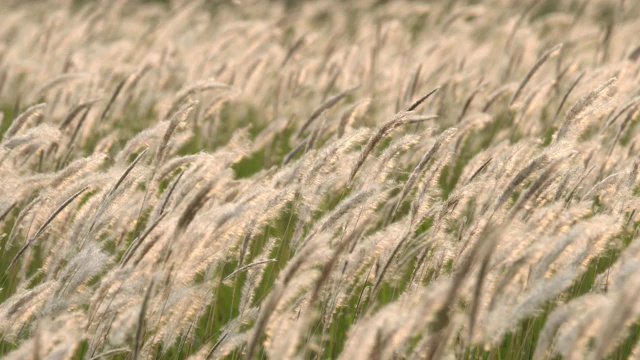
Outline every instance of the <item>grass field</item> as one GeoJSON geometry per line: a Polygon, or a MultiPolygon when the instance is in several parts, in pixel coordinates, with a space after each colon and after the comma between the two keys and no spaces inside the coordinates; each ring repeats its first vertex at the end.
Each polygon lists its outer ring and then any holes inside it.
{"type": "Polygon", "coordinates": [[[640,2],[627,0],[342,1],[22,1],[7,0],[0,3],[0,357],[11,359],[255,359],[558,359],[640,359],[640,211],[640,37],[640,2]]]}

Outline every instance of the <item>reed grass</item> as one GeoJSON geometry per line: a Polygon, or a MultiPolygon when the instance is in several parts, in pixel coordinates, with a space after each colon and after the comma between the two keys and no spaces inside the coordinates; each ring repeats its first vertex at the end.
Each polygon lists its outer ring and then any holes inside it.
{"type": "Polygon", "coordinates": [[[639,107],[640,49],[633,41],[640,32],[640,2],[558,0],[523,3],[505,0],[439,2],[387,1],[105,1],[8,1],[0,2],[0,302],[0,357],[11,359],[41,358],[100,359],[417,359],[627,359],[640,355],[640,261],[639,107]]]}

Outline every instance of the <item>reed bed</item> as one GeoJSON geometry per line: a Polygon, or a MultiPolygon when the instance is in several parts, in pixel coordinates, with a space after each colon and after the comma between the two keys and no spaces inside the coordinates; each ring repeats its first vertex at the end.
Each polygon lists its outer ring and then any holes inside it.
{"type": "Polygon", "coordinates": [[[207,359],[214,358],[325,359],[556,359],[640,358],[640,239],[639,131],[640,109],[640,3],[633,1],[513,0],[412,2],[323,0],[304,2],[196,1],[8,1],[0,4],[0,355],[8,359],[207,359]]]}

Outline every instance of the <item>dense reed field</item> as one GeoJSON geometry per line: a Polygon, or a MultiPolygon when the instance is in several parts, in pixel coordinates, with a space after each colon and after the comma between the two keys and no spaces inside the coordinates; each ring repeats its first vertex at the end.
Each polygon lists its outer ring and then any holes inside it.
{"type": "Polygon", "coordinates": [[[265,2],[239,1],[5,1],[0,6],[0,356],[10,359],[203,359],[207,358],[340,359],[591,359],[640,357],[640,177],[640,2],[623,0],[354,1],[265,2]]]}

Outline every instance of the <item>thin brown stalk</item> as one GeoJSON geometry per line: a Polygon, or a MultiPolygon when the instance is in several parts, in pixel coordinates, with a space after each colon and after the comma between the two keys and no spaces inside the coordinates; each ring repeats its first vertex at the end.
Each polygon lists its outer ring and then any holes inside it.
{"type": "Polygon", "coordinates": [[[491,157],[481,165],[473,174],[467,181],[467,184],[471,183],[489,164],[493,159],[493,157],[491,157]]]}
{"type": "Polygon", "coordinates": [[[281,67],[284,67],[287,63],[292,57],[295,53],[304,43],[306,39],[306,35],[303,35],[299,37],[289,49],[284,59],[281,64],[281,67]]]}
{"type": "Polygon", "coordinates": [[[130,77],[125,77],[127,78],[122,79],[116,87],[105,108],[101,114],[99,118],[100,120],[98,121],[103,122],[108,114],[112,106],[115,102],[118,96],[130,77]]]}
{"type": "Polygon", "coordinates": [[[486,85],[482,84],[480,85],[474,89],[465,102],[462,110],[456,122],[458,124],[460,123],[466,114],[467,111],[476,95],[483,90],[486,85]]]}
{"type": "Polygon", "coordinates": [[[413,111],[425,101],[434,94],[440,90],[440,87],[436,87],[428,93],[418,100],[411,105],[407,110],[407,112],[413,111]]]}
{"type": "Polygon", "coordinates": [[[510,107],[516,102],[524,88],[533,76],[546,61],[551,58],[559,54],[564,44],[561,43],[548,50],[538,59],[522,81],[513,96],[510,102],[510,107]]]}
{"type": "Polygon", "coordinates": [[[457,128],[450,128],[443,132],[428,151],[423,156],[419,162],[414,168],[408,179],[405,183],[401,192],[392,211],[387,218],[386,223],[387,224],[392,220],[405,197],[407,196],[409,192],[413,187],[418,178],[422,173],[438,151],[442,145],[448,142],[458,130],[457,128]]]}
{"type": "Polygon", "coordinates": [[[158,211],[158,216],[160,216],[164,213],[165,213],[166,206],[168,203],[177,185],[182,178],[184,174],[184,170],[179,173],[179,174],[173,182],[169,189],[166,192],[163,197],[163,199],[158,211]]]}
{"type": "Polygon", "coordinates": [[[4,212],[0,213],[0,222],[14,209],[17,204],[17,201],[14,201],[13,203],[6,208],[4,212]]]}
{"type": "Polygon", "coordinates": [[[506,51],[510,50],[513,40],[517,31],[520,27],[527,16],[540,1],[541,0],[533,0],[525,10],[521,12],[520,16],[519,16],[509,34],[505,46],[506,51]]]}
{"type": "Polygon", "coordinates": [[[42,97],[45,93],[51,89],[56,86],[64,83],[70,81],[78,79],[86,78],[91,75],[87,73],[64,73],[59,75],[46,83],[38,90],[36,91],[35,96],[37,98],[42,97]]]}
{"type": "Polygon", "coordinates": [[[356,85],[334,96],[326,101],[312,113],[306,121],[300,128],[297,134],[298,137],[302,136],[302,135],[315,119],[316,119],[325,111],[331,108],[337,104],[341,100],[348,95],[357,89],[361,85],[356,85]]]}
{"type": "Polygon", "coordinates": [[[184,100],[196,93],[202,92],[207,90],[220,89],[229,89],[233,88],[230,85],[218,82],[214,80],[206,80],[201,82],[197,83],[182,90],[177,94],[171,105],[166,113],[165,118],[167,118],[177,110],[179,105],[184,102],[184,100]]]}
{"type": "MultiPolygon", "coordinates": [[[[360,155],[350,174],[349,182],[352,182],[355,176],[375,146],[383,139],[394,129],[400,126],[416,122],[409,117],[410,113],[406,112],[399,113],[392,119],[379,126],[375,134],[368,141],[360,155]]],[[[419,121],[438,118],[435,116],[430,116],[419,121]]]]}
{"type": "Polygon", "coordinates": [[[543,188],[543,184],[547,182],[560,164],[567,158],[575,154],[572,152],[559,157],[551,162],[542,173],[538,176],[524,193],[519,198],[514,206],[510,210],[509,218],[513,218],[518,211],[523,207],[526,202],[534,196],[537,192],[543,188]]]}
{"type": "Polygon", "coordinates": [[[615,77],[606,81],[583,97],[568,111],[566,116],[556,135],[556,141],[566,137],[571,127],[578,121],[607,104],[613,99],[613,96],[617,90],[616,85],[617,80],[615,77]]]}
{"type": "Polygon", "coordinates": [[[137,360],[141,349],[143,345],[145,329],[145,318],[146,312],[151,295],[154,286],[154,282],[155,281],[151,280],[144,297],[141,308],[139,313],[134,344],[132,351],[132,359],[137,360]]]}
{"type": "Polygon", "coordinates": [[[10,138],[15,135],[32,116],[37,116],[42,115],[42,111],[46,106],[45,102],[31,106],[14,119],[11,125],[4,134],[2,139],[6,140],[10,138]]]}
{"type": "Polygon", "coordinates": [[[408,102],[414,95],[417,88],[422,68],[422,64],[420,64],[417,68],[407,86],[404,97],[404,102],[408,102]]]}
{"type": "Polygon", "coordinates": [[[84,246],[86,240],[93,230],[98,219],[110,201],[113,195],[119,187],[136,165],[140,161],[148,149],[143,149],[134,160],[127,168],[113,186],[110,190],[105,196],[87,232],[80,243],[80,249],[84,246]]]}
{"type": "Polygon", "coordinates": [[[202,187],[191,200],[181,215],[178,221],[176,231],[182,231],[187,228],[197,213],[208,200],[210,196],[209,197],[209,193],[217,181],[216,179],[209,181],[209,183],[202,187]]]}
{"type": "Polygon", "coordinates": [[[494,93],[489,94],[488,99],[482,111],[485,113],[488,112],[489,109],[497,100],[502,98],[506,96],[508,92],[513,90],[516,87],[517,83],[511,83],[504,85],[499,88],[493,92],[494,93]]]}
{"type": "Polygon", "coordinates": [[[88,189],[88,186],[83,188],[77,192],[61,204],[45,221],[36,232],[26,243],[18,252],[14,257],[7,268],[6,272],[11,268],[27,249],[46,229],[51,223],[71,202],[88,189]]]}
{"type": "Polygon", "coordinates": [[[265,260],[259,261],[249,264],[243,266],[234,271],[223,279],[225,281],[248,269],[255,266],[266,264],[273,262],[274,262],[278,259],[267,259],[265,260]]]}
{"type": "Polygon", "coordinates": [[[96,360],[105,357],[107,357],[120,353],[130,352],[130,349],[126,348],[118,348],[116,349],[112,349],[104,352],[97,355],[92,356],[89,360],[96,360]]]}
{"type": "Polygon", "coordinates": [[[557,109],[553,119],[552,124],[555,124],[560,113],[565,103],[569,96],[584,76],[586,74],[586,70],[580,73],[580,75],[574,81],[568,89],[562,99],[557,109]]]}
{"type": "Polygon", "coordinates": [[[640,96],[632,99],[625,104],[616,112],[610,116],[603,127],[602,131],[603,131],[613,124],[617,119],[630,109],[631,109],[639,103],[640,103],[640,96]]]}
{"type": "Polygon", "coordinates": [[[506,185],[505,189],[502,194],[497,200],[495,205],[495,209],[498,209],[511,195],[517,186],[520,184],[533,173],[548,163],[548,155],[543,154],[531,160],[525,167],[521,169],[511,181],[506,185]]]}
{"type": "Polygon", "coordinates": [[[157,226],[164,217],[165,217],[166,213],[161,213],[158,217],[147,229],[141,236],[133,240],[131,244],[127,249],[124,254],[120,263],[120,267],[124,267],[128,262],[138,248],[148,236],[157,226]]]}
{"type": "Polygon", "coordinates": [[[229,334],[227,333],[223,333],[211,349],[207,354],[206,359],[211,359],[213,355],[217,349],[226,338],[229,334]]]}

